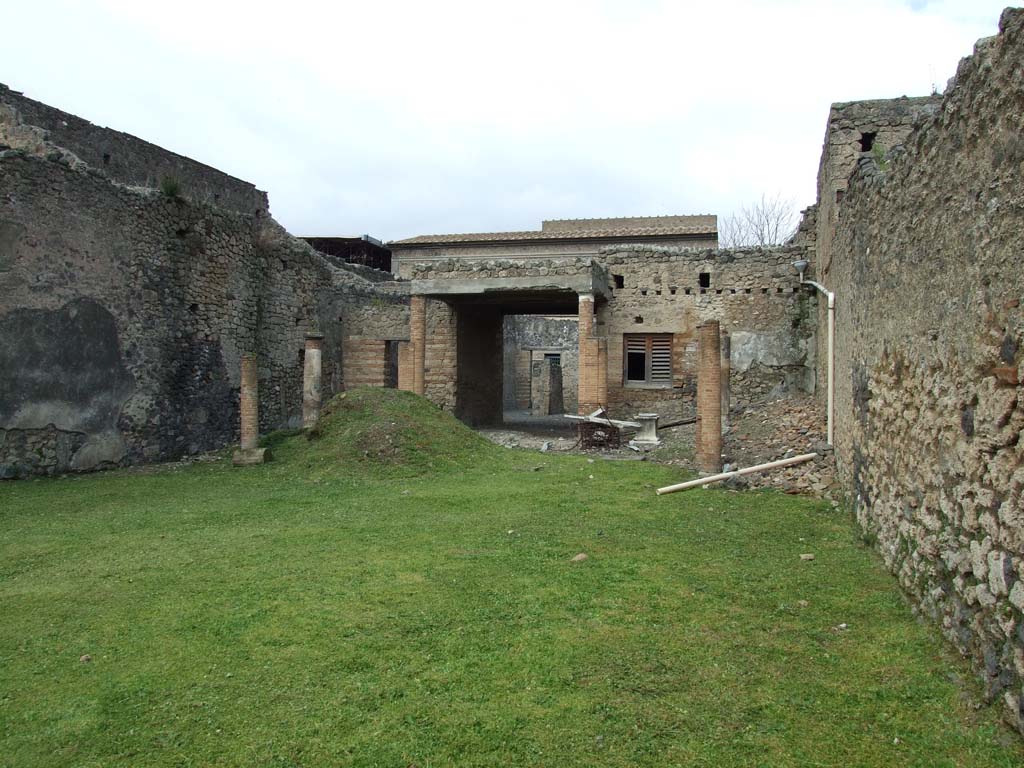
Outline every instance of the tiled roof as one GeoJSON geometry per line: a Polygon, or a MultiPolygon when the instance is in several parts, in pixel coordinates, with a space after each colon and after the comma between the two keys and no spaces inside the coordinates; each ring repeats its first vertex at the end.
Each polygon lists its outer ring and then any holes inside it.
{"type": "Polygon", "coordinates": [[[631,237],[645,238],[696,235],[713,235],[717,233],[717,226],[711,225],[655,227],[624,227],[601,229],[562,230],[556,232],[539,230],[511,232],[424,235],[391,242],[391,246],[461,243],[549,240],[601,239],[631,237]]]}

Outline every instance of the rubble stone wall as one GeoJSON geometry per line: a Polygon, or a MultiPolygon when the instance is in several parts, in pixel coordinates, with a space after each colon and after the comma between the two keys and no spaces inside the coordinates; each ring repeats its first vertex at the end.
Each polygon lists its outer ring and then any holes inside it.
{"type": "MultiPolygon", "coordinates": [[[[418,271],[428,270],[434,272],[452,271],[452,263],[462,263],[467,271],[470,265],[490,261],[503,261],[520,262],[527,266],[531,263],[555,260],[563,261],[577,259],[583,260],[596,257],[609,241],[596,240],[567,240],[539,241],[528,240],[491,244],[465,244],[455,243],[421,246],[391,244],[393,251],[393,268],[396,274],[403,278],[416,278],[418,271]]],[[[690,236],[666,237],[660,245],[664,247],[688,247],[702,249],[717,247],[717,234],[704,236],[690,236]]],[[[558,237],[559,230],[555,229],[552,236],[558,237]]]]}
{"type": "Polygon", "coordinates": [[[849,486],[857,520],[902,585],[959,649],[974,660],[992,697],[1003,697],[1010,717],[1024,730],[1024,443],[1020,438],[1024,420],[1024,268],[1024,142],[1019,131],[1024,118],[1024,11],[1005,10],[997,37],[978,42],[973,56],[963,60],[938,109],[906,138],[904,148],[879,161],[862,157],[840,206],[828,280],[837,293],[836,438],[838,470],[849,486]]]}
{"type": "Polygon", "coordinates": [[[407,286],[372,282],[330,264],[307,245],[289,235],[264,213],[247,214],[121,184],[47,144],[42,153],[10,149],[0,151],[0,478],[47,474],[170,458],[223,446],[238,439],[239,359],[244,352],[256,352],[259,358],[260,422],[262,430],[300,423],[304,333],[316,329],[325,332],[324,387],[328,394],[341,388],[342,341],[350,329],[399,339],[407,322],[407,286]]]}
{"type": "Polygon", "coordinates": [[[73,155],[96,174],[126,185],[159,189],[166,178],[179,184],[181,195],[193,201],[209,204],[247,214],[268,213],[268,196],[248,182],[125,133],[95,125],[79,117],[33,100],[0,83],[0,145],[32,151],[32,147],[24,145],[47,143],[73,155]]]}

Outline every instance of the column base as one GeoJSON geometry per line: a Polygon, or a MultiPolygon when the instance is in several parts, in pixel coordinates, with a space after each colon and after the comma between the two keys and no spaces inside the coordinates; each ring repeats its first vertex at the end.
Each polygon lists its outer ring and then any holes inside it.
{"type": "Polygon", "coordinates": [[[232,459],[233,466],[243,466],[261,464],[272,459],[272,455],[269,449],[265,448],[257,448],[253,449],[239,449],[234,452],[232,459]]]}

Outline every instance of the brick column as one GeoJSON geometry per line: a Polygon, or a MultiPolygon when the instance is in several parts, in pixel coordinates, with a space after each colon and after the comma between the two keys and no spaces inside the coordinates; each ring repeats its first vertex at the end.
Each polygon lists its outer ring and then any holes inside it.
{"type": "Polygon", "coordinates": [[[731,393],[730,386],[731,360],[731,339],[728,332],[721,332],[721,416],[722,430],[723,434],[728,431],[729,424],[730,402],[731,393]]]}
{"type": "Polygon", "coordinates": [[[597,356],[597,379],[596,386],[598,403],[602,406],[607,407],[608,403],[608,342],[607,338],[600,338],[596,340],[598,345],[597,356]]]}
{"type": "Polygon", "coordinates": [[[401,341],[398,345],[398,374],[397,389],[405,391],[414,391],[413,375],[413,359],[411,342],[405,341],[401,341]]]}
{"type": "Polygon", "coordinates": [[[583,414],[590,413],[598,407],[597,376],[599,365],[598,346],[594,337],[595,318],[594,313],[594,295],[583,293],[579,295],[578,326],[578,413],[583,414]]]}
{"type": "Polygon", "coordinates": [[[303,402],[303,428],[309,429],[315,426],[319,418],[322,399],[322,352],[324,335],[317,333],[307,333],[304,352],[303,402]]]}
{"type": "Polygon", "coordinates": [[[412,355],[413,373],[412,378],[413,392],[420,395],[425,395],[426,326],[426,296],[412,296],[410,304],[410,342],[412,346],[412,355]]]}
{"type": "Polygon", "coordinates": [[[254,354],[244,354],[241,358],[240,407],[240,450],[236,451],[233,457],[233,463],[237,465],[258,464],[270,458],[268,450],[257,447],[259,434],[258,411],[258,376],[257,359],[254,354]]]}
{"type": "Polygon", "coordinates": [[[699,471],[707,473],[721,473],[722,430],[721,357],[719,321],[707,321],[698,327],[698,371],[697,394],[696,454],[699,471]]]}

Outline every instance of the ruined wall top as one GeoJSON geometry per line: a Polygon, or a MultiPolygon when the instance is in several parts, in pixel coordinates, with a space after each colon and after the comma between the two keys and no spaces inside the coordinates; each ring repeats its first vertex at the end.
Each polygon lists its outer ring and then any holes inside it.
{"type": "Polygon", "coordinates": [[[895,147],[902,144],[915,125],[935,114],[941,103],[941,96],[933,95],[921,97],[834,103],[830,110],[817,179],[816,260],[820,266],[821,274],[826,275],[831,265],[833,238],[837,222],[838,208],[847,187],[849,176],[862,156],[885,157],[895,147]]]}
{"type": "Polygon", "coordinates": [[[0,83],[0,104],[14,110],[22,123],[42,129],[45,140],[72,153],[85,164],[101,172],[114,181],[131,186],[159,188],[165,177],[177,181],[183,197],[252,215],[264,215],[269,209],[268,196],[252,184],[123,132],[97,126],[84,119],[26,97],[0,83]]]}

